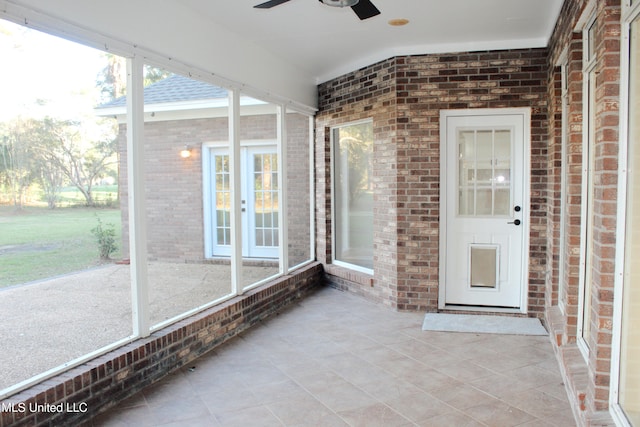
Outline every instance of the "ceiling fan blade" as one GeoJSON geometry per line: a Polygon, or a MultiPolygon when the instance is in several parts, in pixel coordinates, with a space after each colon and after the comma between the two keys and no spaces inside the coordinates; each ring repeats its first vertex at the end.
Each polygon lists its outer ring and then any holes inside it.
{"type": "Polygon", "coordinates": [[[290,1],[291,0],[270,0],[263,3],[254,6],[254,8],[268,9],[290,1]]]}
{"type": "Polygon", "coordinates": [[[356,13],[360,20],[364,20],[380,14],[381,13],[376,7],[370,0],[360,0],[355,6],[351,6],[352,10],[356,13]]]}

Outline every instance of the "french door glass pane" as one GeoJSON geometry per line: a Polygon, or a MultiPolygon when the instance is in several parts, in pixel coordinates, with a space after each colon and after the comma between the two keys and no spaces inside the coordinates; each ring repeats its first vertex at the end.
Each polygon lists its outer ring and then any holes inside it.
{"type": "Polygon", "coordinates": [[[229,155],[215,155],[215,167],[214,171],[215,177],[215,198],[216,224],[217,245],[231,245],[231,233],[230,214],[231,208],[229,164],[229,155]]]}
{"type": "Polygon", "coordinates": [[[255,245],[260,246],[269,247],[278,246],[278,188],[277,184],[278,176],[278,168],[277,155],[273,153],[260,153],[254,155],[254,191],[255,237],[255,245]]]}

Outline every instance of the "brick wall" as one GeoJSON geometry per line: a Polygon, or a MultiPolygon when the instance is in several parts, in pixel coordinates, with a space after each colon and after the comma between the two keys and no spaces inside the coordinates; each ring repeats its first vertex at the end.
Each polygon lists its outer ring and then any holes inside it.
{"type": "Polygon", "coordinates": [[[374,219],[374,261],[375,279],[362,274],[355,274],[339,267],[331,266],[331,271],[336,280],[329,279],[330,283],[341,282],[341,288],[360,294],[387,305],[396,307],[398,303],[397,271],[398,267],[397,250],[401,236],[397,228],[398,217],[397,206],[398,193],[396,176],[397,160],[396,139],[397,103],[395,70],[397,61],[393,59],[375,64],[320,85],[319,90],[320,110],[316,117],[316,211],[317,225],[316,239],[318,260],[328,265],[332,260],[331,243],[331,192],[330,127],[372,117],[374,141],[373,153],[374,219]]]}
{"type": "MultiPolygon", "coordinates": [[[[152,121],[145,123],[145,190],[147,226],[147,248],[150,259],[184,262],[201,262],[204,258],[203,175],[202,166],[202,143],[228,141],[228,119],[217,118],[152,121]],[[188,143],[192,153],[191,157],[184,159],[179,156],[179,151],[188,143]]],[[[289,215],[286,222],[290,236],[289,252],[297,264],[310,258],[309,244],[310,240],[309,209],[310,204],[309,179],[309,135],[308,116],[300,114],[287,114],[288,176],[289,215]]],[[[240,117],[240,140],[277,140],[276,116],[272,114],[240,117]]],[[[119,186],[121,205],[123,234],[122,238],[123,258],[129,257],[128,210],[128,191],[126,145],[126,125],[120,125],[120,169],[119,186]]]]}
{"type": "Polygon", "coordinates": [[[372,284],[366,280],[349,281],[336,267],[327,267],[327,272],[339,275],[340,286],[388,303],[401,310],[436,310],[438,301],[439,238],[440,109],[524,107],[532,107],[531,140],[531,217],[529,295],[529,311],[541,317],[544,309],[544,296],[546,253],[547,90],[547,49],[525,49],[519,50],[396,57],[322,84],[319,88],[319,111],[316,117],[318,174],[317,178],[318,234],[319,260],[326,264],[331,263],[330,149],[327,131],[330,127],[365,118],[373,118],[374,135],[374,275],[372,284]]]}
{"type": "MultiPolygon", "coordinates": [[[[594,214],[589,220],[593,225],[592,257],[586,261],[592,272],[591,289],[591,330],[587,340],[589,347],[589,357],[586,362],[576,346],[579,314],[580,261],[582,197],[583,143],[584,122],[583,111],[583,53],[582,34],[574,31],[587,2],[583,0],[566,0],[550,43],[550,63],[555,64],[563,49],[568,49],[568,94],[569,98],[567,140],[568,155],[565,163],[566,193],[564,197],[567,203],[565,239],[565,246],[561,248],[555,245],[552,255],[556,260],[562,251],[564,258],[564,277],[559,277],[551,271],[548,277],[547,291],[554,289],[558,281],[563,282],[563,294],[557,296],[564,303],[564,313],[555,312],[553,298],[548,299],[548,313],[557,320],[548,319],[548,323],[557,325],[557,335],[554,340],[569,391],[569,395],[579,422],[585,425],[610,423],[607,415],[610,387],[612,315],[617,204],[617,171],[619,110],[620,0],[596,1],[596,15],[595,48],[596,52],[595,125],[594,151],[595,155],[595,169],[591,172],[594,185],[594,214]]],[[[558,135],[559,122],[550,122],[550,151],[557,153],[560,148],[560,138],[551,138],[558,135]]],[[[549,90],[550,105],[559,105],[558,92],[549,90]]],[[[559,164],[550,162],[550,173],[557,177],[559,164]]]]}
{"type": "Polygon", "coordinates": [[[156,332],[147,338],[140,339],[23,391],[3,401],[4,409],[0,417],[0,427],[12,427],[44,425],[79,425],[172,372],[261,321],[278,312],[310,292],[322,283],[322,269],[318,263],[300,269],[293,274],[264,285],[249,292],[156,332]],[[61,412],[50,411],[32,412],[28,410],[32,405],[56,406],[61,404],[65,410],[61,412]],[[14,413],[7,409],[13,404],[14,413]],[[21,405],[27,409],[22,412],[21,405]]]}
{"type": "Polygon", "coordinates": [[[313,198],[310,188],[310,181],[312,174],[310,161],[310,135],[309,116],[297,113],[287,113],[286,119],[287,128],[286,132],[287,142],[287,217],[286,224],[289,237],[288,247],[289,259],[289,268],[311,259],[311,250],[310,246],[312,239],[310,210],[313,198]]]}
{"type": "Polygon", "coordinates": [[[597,3],[597,15],[596,48],[597,52],[596,111],[594,191],[594,211],[593,224],[594,230],[593,257],[590,261],[593,269],[591,323],[589,370],[593,380],[589,385],[587,405],[592,405],[592,411],[608,409],[611,360],[611,338],[613,319],[614,272],[616,235],[618,154],[619,146],[618,132],[619,120],[620,34],[620,0],[607,0],[597,3]]]}
{"type": "MultiPolygon", "coordinates": [[[[226,118],[203,119],[159,121],[145,123],[144,174],[147,226],[147,248],[150,259],[185,261],[195,261],[204,259],[204,235],[202,165],[201,142],[228,141],[228,126],[226,118]],[[186,144],[190,144],[192,156],[186,159],[180,157],[179,152],[186,144]]],[[[119,187],[121,204],[123,239],[123,257],[127,258],[129,252],[128,217],[128,192],[126,138],[126,125],[120,125],[120,166],[119,187]]]]}
{"type": "Polygon", "coordinates": [[[560,65],[550,69],[548,86],[549,94],[549,142],[547,164],[548,171],[547,208],[547,247],[545,289],[545,307],[558,305],[558,283],[560,265],[559,246],[560,246],[561,202],[562,197],[561,190],[562,179],[561,172],[561,166],[563,161],[562,152],[562,74],[560,65]]]}

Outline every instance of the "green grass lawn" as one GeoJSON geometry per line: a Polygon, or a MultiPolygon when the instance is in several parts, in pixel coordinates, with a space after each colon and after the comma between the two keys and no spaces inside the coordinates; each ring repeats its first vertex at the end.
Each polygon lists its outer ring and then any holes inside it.
{"type": "MultiPolygon", "coordinates": [[[[113,206],[117,199],[118,195],[118,189],[117,185],[103,185],[101,186],[94,186],[92,190],[93,199],[98,206],[113,206]]],[[[77,206],[86,205],[86,200],[84,197],[76,187],[65,187],[60,192],[60,198],[58,205],[62,207],[77,206]]]]}
{"type": "Polygon", "coordinates": [[[53,210],[29,207],[22,211],[17,211],[12,207],[0,205],[0,287],[22,283],[86,269],[101,264],[95,235],[90,230],[97,226],[99,217],[103,225],[113,224],[115,228],[118,250],[110,256],[114,259],[120,259],[121,237],[121,228],[120,211],[115,209],[63,208],[53,210]]]}

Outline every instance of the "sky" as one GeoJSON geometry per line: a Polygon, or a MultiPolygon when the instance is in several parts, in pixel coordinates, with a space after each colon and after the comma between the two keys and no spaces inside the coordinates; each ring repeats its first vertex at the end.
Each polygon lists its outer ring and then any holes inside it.
{"type": "Polygon", "coordinates": [[[99,101],[95,87],[98,74],[107,63],[103,52],[0,19],[0,121],[5,121],[19,115],[41,117],[45,115],[62,119],[76,118],[89,114],[99,101]]]}

